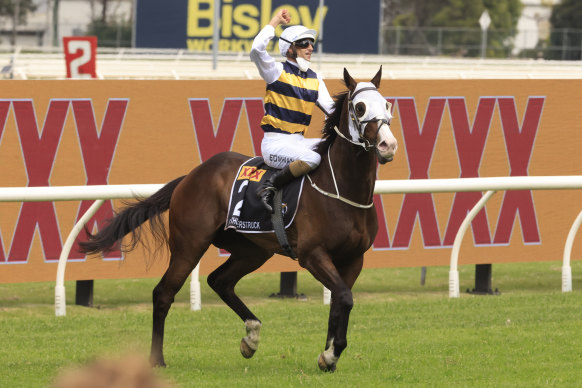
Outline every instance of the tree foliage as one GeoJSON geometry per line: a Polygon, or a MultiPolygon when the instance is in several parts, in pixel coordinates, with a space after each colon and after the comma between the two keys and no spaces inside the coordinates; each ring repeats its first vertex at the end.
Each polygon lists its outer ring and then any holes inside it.
{"type": "Polygon", "coordinates": [[[132,37],[132,27],[130,21],[124,21],[110,20],[106,22],[100,19],[91,21],[86,34],[90,36],[97,36],[98,40],[98,45],[101,47],[131,47],[132,37]]]}
{"type": "Polygon", "coordinates": [[[111,0],[98,0],[98,2],[101,6],[101,12],[99,17],[93,19],[89,25],[86,35],[97,36],[98,40],[98,45],[101,47],[131,47],[132,39],[132,24],[131,20],[125,20],[121,18],[112,18],[109,14],[109,9],[108,5],[111,0]]]}
{"type": "Polygon", "coordinates": [[[567,28],[582,29],[582,3],[578,0],[562,0],[560,4],[556,4],[553,8],[550,20],[553,28],[567,28]]]}
{"type": "Polygon", "coordinates": [[[520,0],[388,0],[384,0],[389,24],[396,27],[405,27],[409,29],[416,29],[417,33],[409,36],[414,46],[435,45],[435,40],[426,34],[427,31],[436,31],[440,28],[439,44],[443,47],[466,47],[466,51],[461,55],[476,56],[480,53],[481,37],[479,18],[486,9],[489,13],[491,21],[487,43],[488,49],[487,56],[505,56],[511,49],[507,43],[511,37],[515,35],[517,23],[523,7],[520,0]]]}
{"type": "Polygon", "coordinates": [[[35,11],[37,7],[35,5],[33,0],[0,0],[0,16],[9,18],[12,20],[15,14],[15,10],[18,9],[18,19],[17,24],[25,24],[28,13],[35,11]]]}
{"type": "Polygon", "coordinates": [[[551,59],[560,59],[577,60],[581,59],[581,54],[580,49],[581,45],[582,25],[582,3],[578,0],[562,0],[560,4],[555,5],[552,10],[550,22],[554,31],[550,36],[550,47],[563,48],[567,48],[567,50],[555,49],[557,50],[547,50],[545,57],[551,59]]]}

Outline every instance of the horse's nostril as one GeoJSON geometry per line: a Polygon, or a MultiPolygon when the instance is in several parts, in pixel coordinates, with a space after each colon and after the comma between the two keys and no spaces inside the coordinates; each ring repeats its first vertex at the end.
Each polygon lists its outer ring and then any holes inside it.
{"type": "Polygon", "coordinates": [[[382,141],[382,143],[381,141],[379,145],[378,143],[378,149],[383,151],[388,149],[388,143],[387,145],[386,141],[382,141]]]}

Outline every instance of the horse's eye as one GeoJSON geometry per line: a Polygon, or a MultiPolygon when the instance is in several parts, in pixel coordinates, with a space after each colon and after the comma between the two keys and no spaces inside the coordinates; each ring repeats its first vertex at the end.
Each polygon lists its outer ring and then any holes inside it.
{"type": "Polygon", "coordinates": [[[366,111],[366,106],[364,102],[358,102],[355,107],[356,114],[358,117],[362,117],[366,111]]]}
{"type": "Polygon", "coordinates": [[[386,102],[386,109],[389,113],[391,110],[392,104],[390,102],[386,102]]]}

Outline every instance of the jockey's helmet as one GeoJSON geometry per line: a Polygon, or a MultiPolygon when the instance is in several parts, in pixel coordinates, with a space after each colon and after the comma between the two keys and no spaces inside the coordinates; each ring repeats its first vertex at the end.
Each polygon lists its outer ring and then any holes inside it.
{"type": "Polygon", "coordinates": [[[302,25],[296,25],[286,28],[283,32],[279,40],[279,47],[281,55],[286,56],[287,52],[290,47],[292,42],[307,38],[315,40],[316,38],[317,32],[302,25]]]}

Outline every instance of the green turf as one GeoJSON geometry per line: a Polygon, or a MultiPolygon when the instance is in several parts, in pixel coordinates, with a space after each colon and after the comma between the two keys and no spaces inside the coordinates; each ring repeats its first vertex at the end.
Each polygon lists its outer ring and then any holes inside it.
{"type": "MultiPolygon", "coordinates": [[[[364,270],[354,288],[354,302],[348,334],[348,347],[340,359],[337,371],[332,374],[320,372],[315,361],[325,342],[328,307],[322,304],[322,287],[306,273],[299,273],[298,291],[307,295],[307,301],[270,299],[266,296],[279,289],[279,274],[251,274],[236,289],[263,322],[260,347],[253,359],[242,359],[238,347],[245,330],[237,316],[219,301],[202,279],[202,312],[189,311],[188,286],[179,293],[166,322],[165,356],[168,367],[157,372],[180,387],[289,386],[324,386],[375,387],[379,386],[484,387],[506,387],[579,386],[582,379],[582,348],[580,307],[582,300],[582,262],[573,262],[573,293],[561,294],[560,262],[493,265],[493,285],[501,290],[500,296],[472,296],[462,291],[473,287],[475,266],[461,266],[461,294],[459,299],[448,299],[448,267],[428,267],[426,286],[420,286],[420,268],[364,270]]],[[[0,387],[47,387],[59,372],[103,356],[117,357],[128,352],[149,353],[151,331],[151,291],[157,279],[101,280],[95,282],[94,309],[74,306],[74,283],[67,283],[67,317],[54,317],[54,283],[0,284],[0,366],[0,387]]]]}

